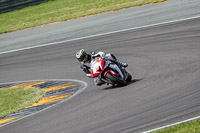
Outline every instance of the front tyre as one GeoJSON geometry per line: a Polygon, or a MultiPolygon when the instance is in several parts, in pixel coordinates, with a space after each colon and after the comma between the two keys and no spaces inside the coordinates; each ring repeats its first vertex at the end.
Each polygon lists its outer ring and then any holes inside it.
{"type": "Polygon", "coordinates": [[[127,72],[128,76],[127,77],[126,82],[130,82],[132,80],[132,76],[127,72]]]}
{"type": "Polygon", "coordinates": [[[113,84],[124,85],[126,85],[126,82],[125,81],[120,79],[108,72],[105,77],[113,82],[113,84]]]}

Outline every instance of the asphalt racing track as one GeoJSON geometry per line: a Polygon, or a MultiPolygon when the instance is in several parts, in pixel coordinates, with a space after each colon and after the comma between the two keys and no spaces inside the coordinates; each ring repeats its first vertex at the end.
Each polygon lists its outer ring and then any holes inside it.
{"type": "MultiPolygon", "coordinates": [[[[17,51],[0,54],[0,79],[2,83],[27,80],[52,79],[75,79],[84,81],[88,83],[87,87],[83,92],[68,100],[46,110],[7,125],[0,127],[0,133],[125,133],[142,132],[181,121],[200,116],[200,37],[200,17],[196,16],[199,12],[200,8],[198,8],[190,19],[182,19],[182,20],[139,28],[132,29],[106,34],[98,35],[91,37],[62,42],[57,44],[17,51]],[[111,52],[117,56],[122,62],[127,62],[129,65],[127,69],[132,75],[134,80],[128,85],[124,87],[120,87],[112,88],[106,85],[100,87],[94,86],[92,79],[87,78],[81,70],[79,64],[75,58],[76,51],[84,47],[88,51],[96,51],[100,50],[106,52],[111,52]]],[[[200,5],[200,2],[194,3],[189,6],[200,5]]],[[[176,0],[169,0],[170,3],[176,0]]],[[[188,2],[187,0],[181,2],[188,2]]]]}

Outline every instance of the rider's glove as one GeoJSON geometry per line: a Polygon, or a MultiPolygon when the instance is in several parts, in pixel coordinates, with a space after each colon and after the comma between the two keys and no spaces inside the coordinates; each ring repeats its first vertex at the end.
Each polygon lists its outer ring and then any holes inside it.
{"type": "Polygon", "coordinates": [[[92,78],[92,74],[86,74],[87,77],[92,78]]]}
{"type": "Polygon", "coordinates": [[[100,51],[101,52],[96,53],[94,52],[90,53],[92,54],[92,57],[99,57],[104,58],[105,57],[105,53],[100,51]]]}
{"type": "Polygon", "coordinates": [[[100,55],[103,59],[105,57],[105,53],[103,52],[99,52],[96,54],[100,55]]]}
{"type": "Polygon", "coordinates": [[[93,50],[93,52],[91,52],[91,55],[94,56],[96,54],[93,50]]]}

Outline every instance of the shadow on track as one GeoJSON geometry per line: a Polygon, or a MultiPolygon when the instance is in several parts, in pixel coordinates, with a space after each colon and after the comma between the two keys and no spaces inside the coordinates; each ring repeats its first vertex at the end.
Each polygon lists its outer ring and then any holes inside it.
{"type": "Polygon", "coordinates": [[[116,86],[110,86],[103,89],[104,90],[115,89],[124,87],[139,81],[143,79],[135,79],[131,80],[128,84],[127,82],[127,85],[123,86],[118,85],[116,86]]]}

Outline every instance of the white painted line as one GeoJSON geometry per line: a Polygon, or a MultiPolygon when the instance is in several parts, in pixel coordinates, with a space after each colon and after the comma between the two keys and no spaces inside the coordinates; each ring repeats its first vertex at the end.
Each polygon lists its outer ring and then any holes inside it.
{"type": "Polygon", "coordinates": [[[0,55],[3,54],[14,52],[25,50],[35,48],[47,46],[52,45],[63,43],[74,41],[84,39],[95,37],[100,36],[107,35],[111,34],[116,33],[127,31],[139,29],[151,27],[155,26],[159,26],[160,25],[174,23],[183,21],[190,20],[200,18],[200,16],[195,16],[193,17],[192,17],[181,19],[170,21],[159,23],[148,25],[138,27],[125,29],[111,32],[103,33],[89,36],[77,38],[63,41],[50,43],[45,44],[41,45],[35,46],[24,48],[14,50],[2,52],[1,51],[0,55]]]}
{"type": "Polygon", "coordinates": [[[2,125],[0,125],[0,127],[2,127],[15,122],[25,118],[36,114],[40,112],[44,111],[48,109],[64,102],[72,98],[80,93],[87,88],[88,84],[85,82],[80,80],[70,79],[45,79],[47,80],[42,79],[40,80],[32,80],[20,81],[16,82],[18,81],[15,82],[1,83],[0,84],[7,84],[18,83],[27,82],[42,81],[68,81],[77,82],[82,84],[78,90],[79,91],[75,92],[76,93],[68,97],[61,101],[60,101],[57,103],[43,109],[39,111],[37,111],[34,113],[32,113],[23,117],[12,121],[2,125]]]}
{"type": "Polygon", "coordinates": [[[196,117],[182,121],[172,124],[161,127],[149,130],[150,131],[141,132],[144,133],[150,133],[154,131],[160,130],[166,128],[177,125],[188,122],[194,120],[195,120],[200,118],[200,116],[198,116],[196,117]]]}

